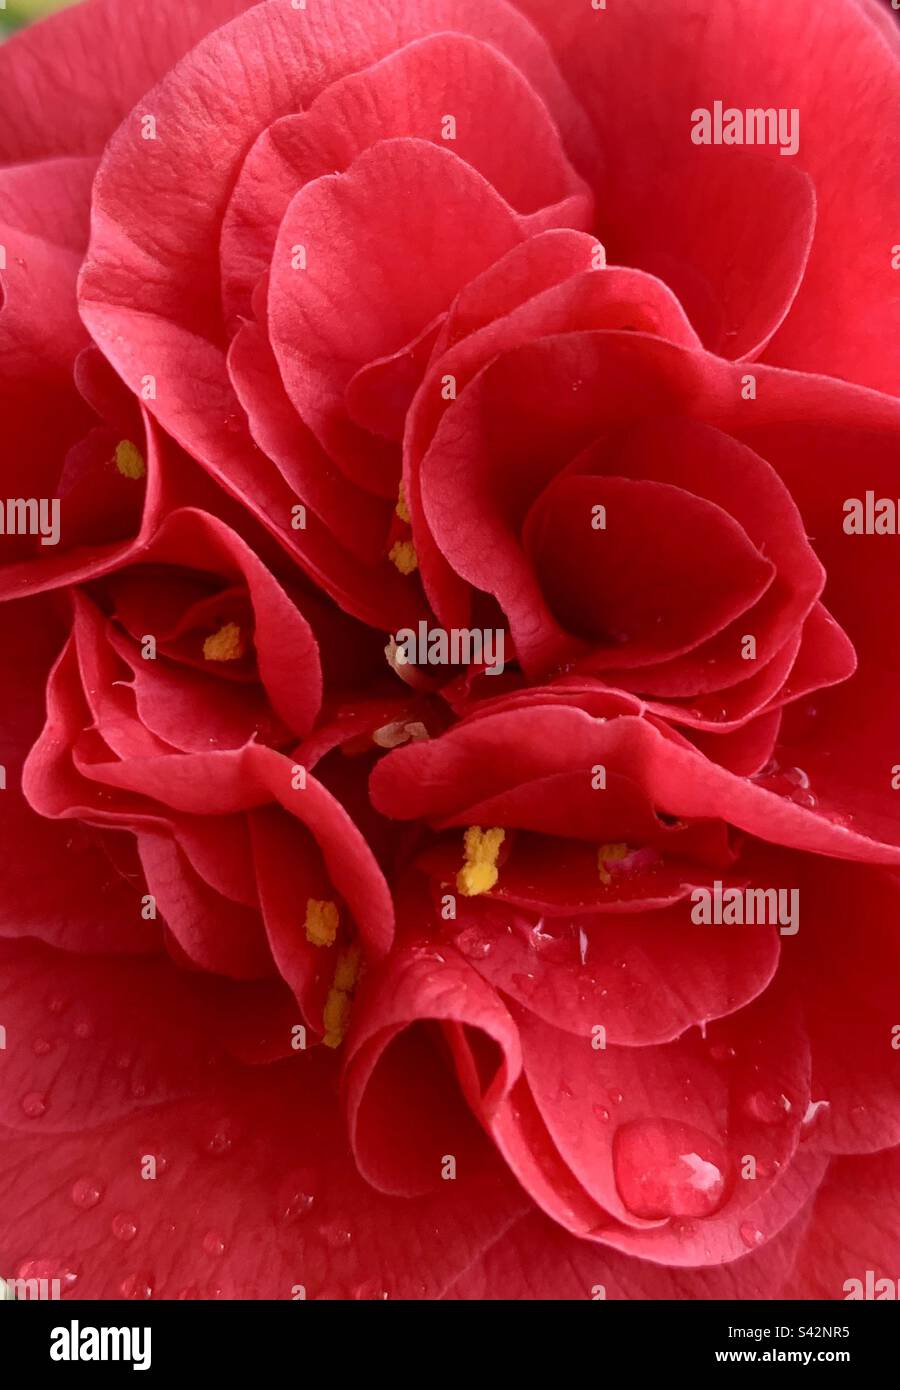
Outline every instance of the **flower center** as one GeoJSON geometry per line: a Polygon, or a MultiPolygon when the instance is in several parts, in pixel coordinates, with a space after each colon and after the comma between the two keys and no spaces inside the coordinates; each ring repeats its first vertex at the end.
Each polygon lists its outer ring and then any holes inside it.
{"type": "Polygon", "coordinates": [[[333,901],[309,899],[307,903],[305,926],[307,940],[317,946],[333,946],[337,934],[339,919],[338,908],[333,901]]]}
{"type": "Polygon", "coordinates": [[[606,865],[625,859],[631,853],[626,843],[603,844],[598,851],[598,869],[600,880],[605,886],[611,882],[611,875],[606,865]]]}
{"type": "Polygon", "coordinates": [[[128,479],[137,480],[143,478],[146,473],[146,465],[142,455],[134,443],[125,440],[116,445],[115,456],[115,465],[120,474],[128,479]]]}
{"type": "Polygon", "coordinates": [[[361,953],[358,946],[352,945],[339,954],[331,989],[328,994],[323,1014],[325,1032],[323,1040],[326,1046],[337,1048],[343,1040],[348,1026],[353,993],[360,973],[361,963],[361,953]]]}
{"type": "Polygon", "coordinates": [[[226,623],[217,632],[206,639],[203,645],[203,655],[206,660],[222,662],[236,660],[242,657],[246,649],[240,627],[235,623],[226,623]]]}
{"type": "Polygon", "coordinates": [[[402,575],[409,575],[417,569],[418,563],[416,552],[413,542],[408,540],[398,540],[392,546],[389,552],[388,557],[402,575]]]}
{"type": "Polygon", "coordinates": [[[457,876],[457,889],[465,896],[476,896],[491,890],[498,881],[497,861],[500,849],[505,837],[504,828],[494,828],[484,831],[479,826],[472,826],[465,832],[464,845],[465,862],[457,876]]]}

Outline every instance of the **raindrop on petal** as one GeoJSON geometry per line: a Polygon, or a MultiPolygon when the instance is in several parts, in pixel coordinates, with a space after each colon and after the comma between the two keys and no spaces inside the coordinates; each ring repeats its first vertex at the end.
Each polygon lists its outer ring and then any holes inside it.
{"type": "Polygon", "coordinates": [[[630,1121],[616,1131],[613,1146],[613,1163],[616,1185],[623,1203],[632,1214],[648,1219],[675,1217],[706,1217],[718,1210],[725,1198],[729,1168],[728,1156],[721,1143],[693,1127],[668,1117],[630,1121]]]}
{"type": "Polygon", "coordinates": [[[86,1210],[96,1206],[102,1198],[103,1190],[101,1186],[89,1178],[80,1178],[74,1183],[71,1192],[72,1201],[77,1207],[86,1210]]]}
{"type": "Polygon", "coordinates": [[[123,1298],[131,1300],[147,1300],[152,1299],[154,1290],[153,1277],[146,1273],[136,1273],[126,1278],[119,1287],[123,1298]]]}
{"type": "Polygon", "coordinates": [[[115,1237],[124,1242],[129,1242],[136,1236],[138,1228],[137,1224],[127,1213],[118,1213],[112,1219],[111,1228],[115,1237]]]}

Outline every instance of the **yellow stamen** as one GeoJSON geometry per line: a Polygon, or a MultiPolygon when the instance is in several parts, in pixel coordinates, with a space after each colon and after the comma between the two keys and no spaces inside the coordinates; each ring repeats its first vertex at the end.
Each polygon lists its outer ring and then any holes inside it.
{"type": "Polygon", "coordinates": [[[472,826],[465,832],[464,845],[465,862],[457,877],[457,889],[465,896],[476,896],[492,890],[498,880],[497,860],[506,832],[501,828],[493,828],[483,832],[479,826],[472,826]]]}
{"type": "Polygon", "coordinates": [[[355,944],[350,946],[339,954],[333,982],[333,989],[343,993],[352,993],[357,983],[362,960],[360,948],[355,944]]]}
{"type": "Polygon", "coordinates": [[[316,946],[332,946],[336,938],[339,922],[338,908],[334,902],[326,900],[317,900],[309,899],[307,903],[305,923],[306,939],[316,946]]]}
{"type": "Polygon", "coordinates": [[[373,732],[372,741],[381,748],[392,749],[400,746],[410,741],[421,741],[429,738],[427,727],[422,722],[412,722],[396,721],[385,725],[373,732]]]}
{"type": "Polygon", "coordinates": [[[601,882],[606,886],[612,881],[611,876],[606,867],[607,864],[625,859],[630,852],[627,844],[623,843],[601,845],[598,851],[598,869],[601,882]]]}
{"type": "Polygon", "coordinates": [[[115,464],[121,475],[129,479],[137,480],[143,478],[146,473],[146,465],[143,457],[139,450],[132,442],[125,440],[116,445],[115,456],[115,464]]]}
{"type": "Polygon", "coordinates": [[[398,499],[395,510],[395,512],[398,518],[405,523],[410,524],[411,518],[402,481],[399,486],[398,499]]]}
{"type": "Polygon", "coordinates": [[[409,575],[417,569],[418,562],[414,544],[410,541],[396,541],[391,548],[388,557],[402,575],[409,575]]]}
{"type": "Polygon", "coordinates": [[[213,661],[231,661],[241,658],[246,650],[240,627],[235,623],[227,623],[214,634],[205,640],[203,646],[203,655],[206,660],[213,661]]]}
{"type": "Polygon", "coordinates": [[[329,992],[323,1012],[324,1035],[323,1041],[327,1047],[336,1048],[342,1043],[348,1026],[353,994],[361,969],[361,952],[354,944],[341,953],[338,959],[332,986],[329,992]]]}

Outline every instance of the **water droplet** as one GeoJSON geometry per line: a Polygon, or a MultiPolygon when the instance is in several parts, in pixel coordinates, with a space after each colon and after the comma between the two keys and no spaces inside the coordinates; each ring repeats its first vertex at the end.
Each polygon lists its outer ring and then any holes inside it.
{"type": "Polygon", "coordinates": [[[455,939],[455,944],[463,954],[473,959],[484,959],[489,955],[493,945],[493,938],[475,926],[461,932],[455,939]]]}
{"type": "Polygon", "coordinates": [[[431,946],[425,945],[413,947],[413,953],[417,959],[427,961],[433,961],[440,964],[446,963],[446,958],[441,953],[431,946]]]}
{"type": "Polygon", "coordinates": [[[311,1209],[315,1201],[315,1197],[313,1193],[301,1190],[297,1190],[288,1197],[282,1212],[282,1219],[287,1222],[292,1222],[306,1215],[311,1209]]]}
{"type": "Polygon", "coordinates": [[[52,1050],[52,1042],[42,1037],[34,1040],[31,1048],[36,1056],[44,1056],[49,1054],[52,1050]]]}
{"type": "Polygon", "coordinates": [[[233,1128],[230,1122],[226,1120],[220,1123],[206,1142],[205,1147],[207,1152],[215,1156],[222,1156],[230,1152],[234,1142],[234,1135],[233,1128]]]}
{"type": "Polygon", "coordinates": [[[87,1210],[97,1205],[102,1198],[103,1190],[101,1186],[89,1178],[81,1178],[74,1183],[71,1192],[71,1199],[77,1207],[87,1210]]]}
{"type": "Polygon", "coordinates": [[[112,1232],[116,1238],[126,1243],[131,1241],[137,1233],[137,1223],[125,1213],[118,1213],[113,1218],[111,1225],[112,1232]]]}
{"type": "Polygon", "coordinates": [[[46,1096],[38,1092],[30,1092],[24,1096],[21,1102],[21,1108],[26,1117],[31,1118],[39,1118],[44,1114],[47,1108],[46,1096]]]}
{"type": "Polygon", "coordinates": [[[624,1205],[635,1215],[648,1219],[672,1217],[706,1217],[719,1209],[725,1197],[729,1164],[726,1152],[719,1142],[695,1128],[668,1117],[630,1121],[615,1132],[613,1148],[613,1163],[616,1185],[624,1205]]]}
{"type": "Polygon", "coordinates": [[[152,1299],[154,1290],[153,1277],[146,1273],[137,1273],[127,1277],[120,1286],[120,1290],[124,1298],[130,1300],[147,1300],[152,1299]]]}
{"type": "Polygon", "coordinates": [[[610,1101],[615,1105],[621,1104],[623,1099],[623,1095],[621,1091],[613,1089],[609,1091],[608,1094],[610,1101]]]}
{"type": "Polygon", "coordinates": [[[387,1301],[390,1295],[385,1291],[379,1281],[372,1279],[351,1288],[351,1298],[356,1301],[387,1301]]]}
{"type": "Polygon", "coordinates": [[[759,1091],[751,1093],[745,1100],[743,1107],[746,1114],[760,1123],[770,1125],[781,1123],[786,1119],[791,1109],[791,1103],[787,1097],[780,1093],[768,1093],[759,1091]]]}
{"type": "Polygon", "coordinates": [[[734,1047],[719,1044],[710,1048],[710,1055],[713,1060],[717,1062],[725,1062],[733,1060],[736,1054],[734,1047]]]}
{"type": "Polygon", "coordinates": [[[777,760],[771,760],[752,780],[763,785],[764,789],[787,798],[798,805],[811,809],[817,806],[817,799],[810,789],[810,779],[804,769],[798,767],[782,768],[777,760]]]}
{"type": "Polygon", "coordinates": [[[609,1121],[610,1115],[609,1110],[602,1107],[595,1103],[592,1107],[592,1111],[595,1117],[604,1123],[609,1121]]]}
{"type": "Polygon", "coordinates": [[[85,1019],[81,1019],[75,1025],[73,1029],[73,1033],[75,1037],[82,1040],[91,1038],[94,1033],[94,1028],[91,1022],[85,1019]]]}
{"type": "Polygon", "coordinates": [[[762,1231],[747,1221],[740,1226],[739,1231],[741,1239],[746,1246],[751,1249],[756,1248],[765,1243],[765,1237],[762,1231]]]}
{"type": "Polygon", "coordinates": [[[220,1256],[224,1254],[226,1247],[226,1243],[219,1234],[213,1231],[208,1231],[203,1238],[202,1245],[205,1252],[212,1256],[220,1256]]]}
{"type": "Polygon", "coordinates": [[[346,1228],[339,1226],[328,1226],[320,1228],[320,1232],[330,1247],[336,1250],[349,1246],[352,1241],[352,1233],[346,1228]]]}
{"type": "Polygon", "coordinates": [[[62,1292],[68,1291],[76,1282],[78,1278],[78,1273],[58,1260],[50,1258],[41,1258],[25,1261],[18,1267],[15,1278],[27,1280],[32,1279],[52,1281],[59,1280],[62,1292]]]}

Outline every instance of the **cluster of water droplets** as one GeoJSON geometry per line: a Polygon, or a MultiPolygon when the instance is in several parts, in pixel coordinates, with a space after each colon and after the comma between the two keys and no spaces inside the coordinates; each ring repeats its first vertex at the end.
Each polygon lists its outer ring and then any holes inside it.
{"type": "Polygon", "coordinates": [[[782,796],[798,805],[811,809],[817,808],[818,802],[817,798],[810,788],[810,779],[805,770],[797,766],[783,767],[777,759],[771,759],[751,780],[767,790],[782,796]]]}

